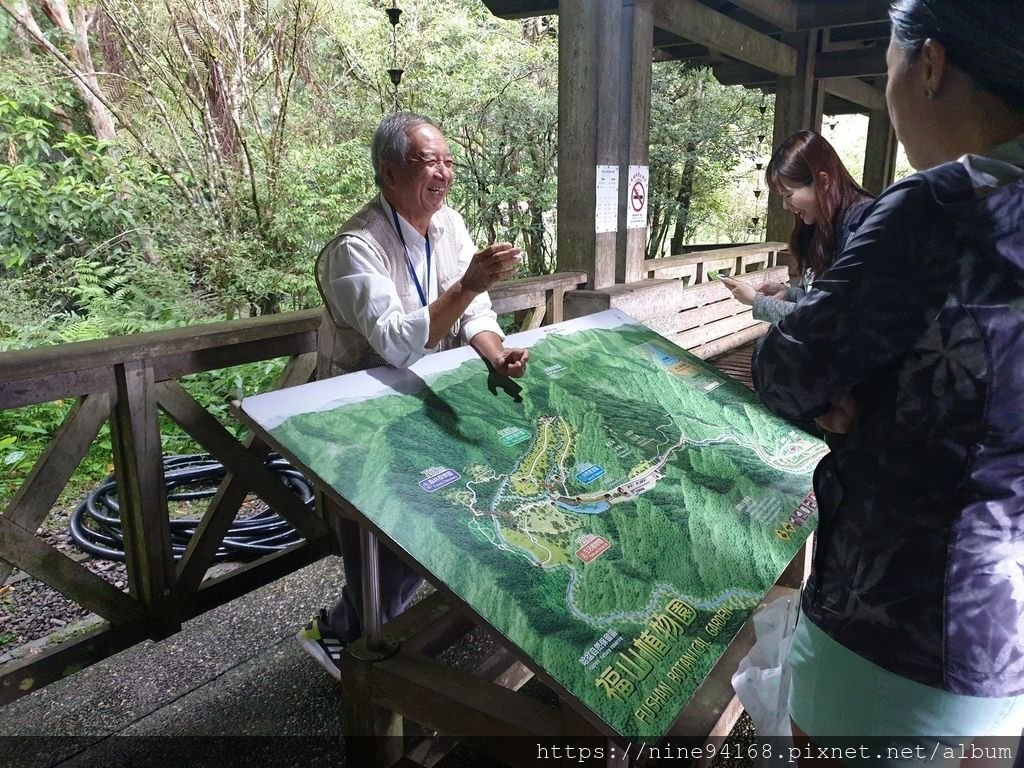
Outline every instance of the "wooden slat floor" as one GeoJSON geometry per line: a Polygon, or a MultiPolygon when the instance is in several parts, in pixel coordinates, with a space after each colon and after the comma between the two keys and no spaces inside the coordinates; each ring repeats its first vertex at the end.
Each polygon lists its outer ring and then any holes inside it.
{"type": "Polygon", "coordinates": [[[709,359],[709,362],[731,378],[743,384],[753,390],[750,366],[753,352],[756,346],[756,340],[736,348],[720,355],[709,359]]]}

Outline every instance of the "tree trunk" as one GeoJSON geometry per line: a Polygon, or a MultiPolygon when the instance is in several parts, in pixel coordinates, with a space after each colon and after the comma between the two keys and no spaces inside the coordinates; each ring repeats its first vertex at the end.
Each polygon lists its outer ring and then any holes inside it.
{"type": "Polygon", "coordinates": [[[649,222],[647,249],[647,254],[646,258],[650,259],[660,257],[662,245],[664,241],[664,227],[662,222],[663,214],[660,202],[653,202],[650,207],[649,214],[649,222]]]}
{"type": "MultiPolygon", "coordinates": [[[[68,57],[74,65],[76,71],[75,86],[87,109],[94,135],[100,140],[113,141],[116,137],[114,118],[101,96],[102,91],[94,65],[89,40],[90,29],[97,17],[97,7],[83,4],[76,5],[72,19],[66,0],[45,0],[40,4],[44,13],[74,43],[68,57]]],[[[25,21],[27,26],[35,26],[33,32],[39,41],[44,39],[33,17],[26,1],[22,0],[16,7],[16,11],[25,21]]]]}
{"type": "Polygon", "coordinates": [[[679,204],[674,230],[670,245],[670,250],[672,255],[678,254],[685,242],[686,229],[692,196],[694,180],[697,162],[696,147],[692,144],[687,146],[687,159],[684,166],[676,199],[679,204]]]}
{"type": "Polygon", "coordinates": [[[545,227],[543,219],[543,210],[537,201],[530,200],[529,205],[529,215],[530,225],[524,229],[523,234],[529,272],[532,275],[546,274],[549,270],[545,240],[545,227]]]}

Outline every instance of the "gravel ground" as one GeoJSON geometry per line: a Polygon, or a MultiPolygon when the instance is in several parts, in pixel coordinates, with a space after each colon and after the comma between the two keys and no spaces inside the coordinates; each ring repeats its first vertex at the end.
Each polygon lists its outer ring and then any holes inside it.
{"type": "MultiPolygon", "coordinates": [[[[90,612],[43,583],[16,569],[0,589],[0,664],[23,652],[29,652],[72,636],[89,624],[90,612]]],[[[67,511],[57,511],[50,516],[38,533],[41,539],[73,559],[79,561],[92,572],[119,588],[127,589],[127,573],[124,563],[92,558],[78,548],[71,540],[66,528],[67,511]]]]}
{"type": "MultiPolygon", "coordinates": [[[[16,569],[0,588],[0,664],[22,655],[62,641],[78,633],[98,620],[93,614],[37,579],[16,569]]],[[[69,508],[57,508],[52,511],[36,533],[41,539],[116,587],[128,591],[127,571],[124,562],[97,558],[81,550],[72,540],[68,531],[69,508]]],[[[178,502],[171,505],[172,518],[200,517],[207,506],[205,500],[198,502],[178,502]]],[[[243,517],[264,507],[251,497],[245,501],[243,517]]],[[[215,565],[219,569],[231,566],[215,565]]]]}

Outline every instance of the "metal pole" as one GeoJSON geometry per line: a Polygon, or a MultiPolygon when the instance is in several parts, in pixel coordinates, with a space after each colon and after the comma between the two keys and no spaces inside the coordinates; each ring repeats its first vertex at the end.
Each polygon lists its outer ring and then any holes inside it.
{"type": "Polygon", "coordinates": [[[361,525],[362,572],[363,624],[363,637],[368,651],[375,653],[386,650],[382,634],[380,604],[379,562],[378,542],[372,530],[367,525],[361,525]]]}

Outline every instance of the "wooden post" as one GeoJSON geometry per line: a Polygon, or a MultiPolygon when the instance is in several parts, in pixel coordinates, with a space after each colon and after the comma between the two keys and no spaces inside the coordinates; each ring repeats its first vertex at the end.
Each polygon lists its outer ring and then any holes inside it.
{"type": "Polygon", "coordinates": [[[863,186],[869,191],[875,194],[881,193],[894,179],[897,148],[897,142],[888,112],[885,108],[869,112],[869,120],[863,174],[863,186]]]}
{"type": "Polygon", "coordinates": [[[595,233],[597,166],[619,166],[621,125],[621,70],[622,0],[561,0],[559,7],[559,45],[558,240],[558,271],[584,271],[590,276],[587,288],[602,288],[615,283],[616,275],[616,253],[618,236],[616,232],[595,233]]]}
{"type": "MultiPolygon", "coordinates": [[[[621,183],[619,248],[617,252],[616,281],[626,283],[638,281],[643,278],[643,262],[646,258],[648,228],[645,221],[642,227],[628,228],[626,224],[633,199],[632,184],[629,179],[630,166],[649,167],[650,120],[654,22],[653,13],[653,0],[627,0],[623,10],[623,19],[621,83],[625,86],[622,90],[622,116],[623,120],[620,174],[621,183]]],[[[650,195],[649,181],[643,193],[648,200],[650,195]]]]}
{"type": "MultiPolygon", "coordinates": [[[[770,155],[787,137],[798,130],[809,129],[820,132],[824,97],[824,83],[815,79],[815,63],[821,35],[820,29],[803,33],[796,33],[782,36],[782,40],[797,49],[797,74],[793,77],[778,76],[772,144],[766,155],[770,155]]],[[[781,197],[769,189],[766,240],[787,242],[792,228],[792,215],[783,210],[781,197]]]]}
{"type": "Polygon", "coordinates": [[[113,455],[130,593],[146,607],[149,632],[154,637],[163,637],[180,630],[180,622],[173,608],[171,597],[175,570],[171,546],[154,373],[151,365],[134,361],[115,365],[117,400],[111,419],[113,455]]]}
{"type": "Polygon", "coordinates": [[[402,757],[403,751],[404,719],[399,715],[376,704],[374,700],[373,662],[363,658],[350,647],[342,657],[342,683],[344,690],[342,701],[346,750],[353,765],[369,768],[384,768],[395,765],[402,757]]]}

